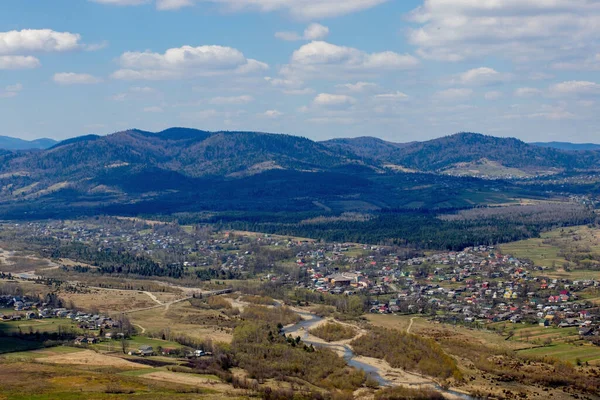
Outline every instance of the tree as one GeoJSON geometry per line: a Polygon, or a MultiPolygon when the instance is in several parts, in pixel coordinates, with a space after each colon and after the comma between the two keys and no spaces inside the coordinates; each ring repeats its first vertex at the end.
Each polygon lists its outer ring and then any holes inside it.
{"type": "Polygon", "coordinates": [[[127,339],[123,338],[121,341],[121,347],[123,354],[127,354],[129,349],[129,343],[127,339]]]}

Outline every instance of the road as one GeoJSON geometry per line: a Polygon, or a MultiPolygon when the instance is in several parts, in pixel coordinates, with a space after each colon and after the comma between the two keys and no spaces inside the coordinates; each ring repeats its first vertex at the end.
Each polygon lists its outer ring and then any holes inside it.
{"type": "Polygon", "coordinates": [[[413,317],[410,319],[410,323],[408,327],[407,328],[406,333],[410,333],[410,331],[412,327],[414,320],[417,317],[413,317]]]}

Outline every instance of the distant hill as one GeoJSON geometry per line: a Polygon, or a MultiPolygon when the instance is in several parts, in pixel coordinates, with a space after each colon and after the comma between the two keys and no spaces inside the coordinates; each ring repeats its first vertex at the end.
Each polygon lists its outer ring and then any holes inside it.
{"type": "Polygon", "coordinates": [[[331,139],[320,143],[334,150],[341,151],[353,154],[363,159],[368,159],[388,162],[394,159],[400,155],[402,149],[410,145],[412,143],[396,143],[385,141],[381,139],[373,137],[359,137],[353,138],[331,139]]]}
{"type": "Polygon", "coordinates": [[[598,168],[600,152],[587,151],[573,152],[530,145],[516,139],[499,138],[471,133],[462,133],[425,142],[397,144],[370,137],[319,142],[296,136],[255,132],[213,132],[184,128],[171,128],[158,133],[133,129],[104,136],[88,135],[63,141],[45,150],[27,152],[0,150],[0,218],[15,218],[72,215],[75,210],[90,213],[142,214],[186,212],[190,211],[317,212],[371,211],[380,209],[469,207],[480,201],[494,199],[502,203],[510,199],[510,183],[499,180],[494,184],[471,177],[492,179],[521,178],[576,169],[598,168]],[[475,196],[464,193],[488,193],[475,196]],[[493,184],[501,188],[492,191],[493,184]]]}
{"type": "Polygon", "coordinates": [[[514,168],[534,174],[577,168],[588,168],[593,165],[597,166],[600,161],[600,155],[594,152],[574,153],[556,149],[534,146],[514,138],[501,138],[474,133],[461,133],[424,142],[415,143],[401,149],[399,156],[392,161],[402,166],[422,171],[441,172],[447,169],[453,169],[456,174],[456,166],[466,166],[465,173],[468,174],[469,163],[478,163],[485,160],[485,164],[495,164],[509,168],[514,168]]]}
{"type": "Polygon", "coordinates": [[[43,149],[47,149],[55,145],[57,142],[56,140],[44,138],[31,141],[5,136],[0,136],[0,149],[7,150],[22,150],[43,149]]]}
{"type": "Polygon", "coordinates": [[[600,150],[600,144],[587,143],[583,144],[574,143],[566,142],[533,142],[532,145],[540,147],[551,148],[562,150],[571,151],[589,151],[600,150]]]}

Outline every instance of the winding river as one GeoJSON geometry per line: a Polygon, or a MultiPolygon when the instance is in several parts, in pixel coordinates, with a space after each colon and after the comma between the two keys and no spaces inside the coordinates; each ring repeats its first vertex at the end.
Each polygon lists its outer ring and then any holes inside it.
{"type": "MultiPolygon", "coordinates": [[[[360,362],[355,359],[355,355],[352,349],[347,345],[333,344],[322,342],[310,341],[308,331],[321,322],[323,318],[309,312],[295,311],[303,319],[296,324],[285,327],[283,331],[286,335],[293,334],[297,335],[302,332],[301,337],[303,342],[307,344],[311,344],[316,347],[325,347],[337,352],[343,350],[344,358],[349,365],[364,371],[378,381],[381,386],[389,386],[393,384],[387,380],[382,376],[382,372],[379,368],[360,362]]],[[[457,398],[467,400],[475,400],[475,398],[466,394],[449,389],[444,389],[433,381],[427,384],[419,384],[416,386],[429,386],[447,395],[452,398],[457,398]]]]}

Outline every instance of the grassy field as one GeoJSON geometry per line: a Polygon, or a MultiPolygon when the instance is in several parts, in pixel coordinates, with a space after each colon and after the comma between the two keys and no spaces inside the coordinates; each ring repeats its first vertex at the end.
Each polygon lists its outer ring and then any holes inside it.
{"type": "Polygon", "coordinates": [[[0,340],[0,354],[11,352],[19,352],[28,350],[37,349],[43,347],[42,343],[37,342],[27,341],[15,338],[6,337],[2,337],[0,340]]]}
{"type": "MultiPolygon", "coordinates": [[[[176,342],[150,338],[143,336],[134,336],[126,341],[128,350],[134,352],[139,349],[140,346],[144,345],[148,345],[153,347],[156,352],[157,347],[176,349],[184,347],[176,342]]],[[[122,347],[121,341],[115,340],[102,342],[89,347],[101,351],[110,352],[121,351],[122,347]]]]}
{"type": "Polygon", "coordinates": [[[537,356],[547,356],[570,362],[574,364],[579,360],[581,362],[587,362],[591,365],[600,365],[600,347],[589,344],[574,345],[565,343],[556,344],[519,351],[519,354],[537,356]]]}
{"type": "Polygon", "coordinates": [[[600,262],[590,260],[596,258],[600,259],[600,229],[590,228],[586,226],[563,228],[544,233],[538,238],[505,244],[500,246],[501,253],[510,254],[518,258],[523,258],[532,260],[536,266],[547,267],[551,270],[542,272],[540,274],[559,279],[567,278],[572,280],[591,279],[597,279],[600,271],[592,269],[595,264],[599,266],[600,262]],[[570,259],[579,258],[589,258],[581,261],[578,266],[575,262],[567,260],[566,254],[571,255],[570,259]],[[569,267],[569,271],[565,271],[565,266],[569,267]]]}
{"type": "Polygon", "coordinates": [[[60,329],[72,329],[77,333],[84,333],[84,331],[78,328],[76,324],[71,319],[44,319],[40,320],[32,320],[10,321],[0,321],[0,330],[6,334],[8,334],[20,331],[25,334],[38,331],[51,333],[56,332],[60,329]]]}

